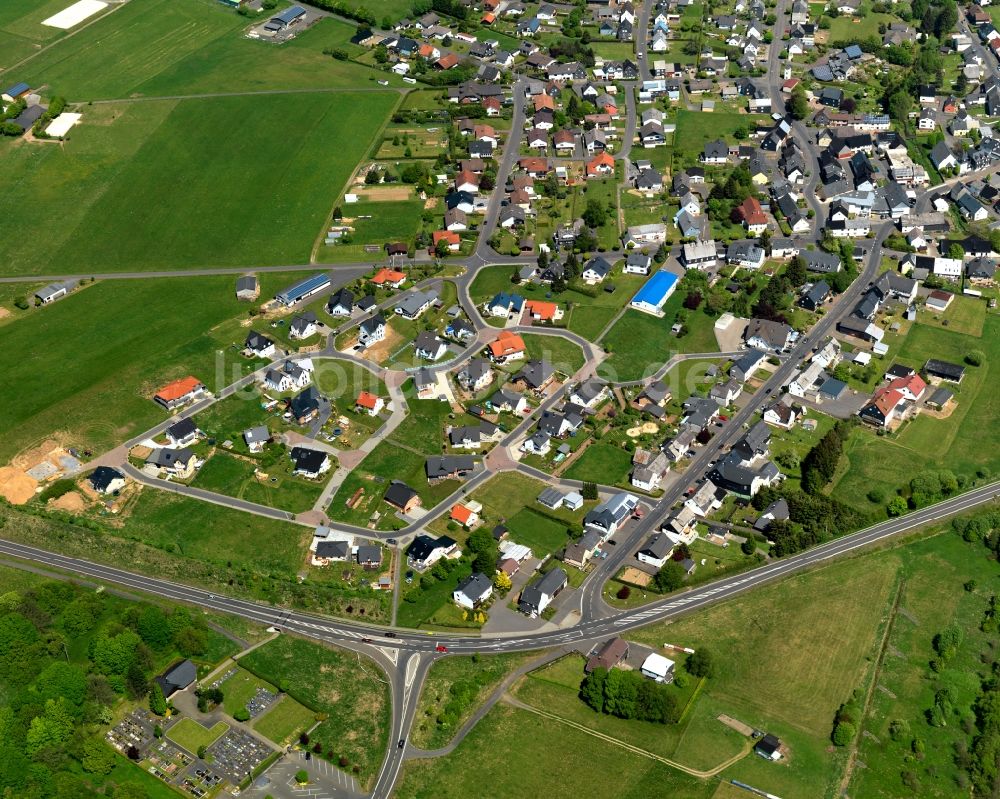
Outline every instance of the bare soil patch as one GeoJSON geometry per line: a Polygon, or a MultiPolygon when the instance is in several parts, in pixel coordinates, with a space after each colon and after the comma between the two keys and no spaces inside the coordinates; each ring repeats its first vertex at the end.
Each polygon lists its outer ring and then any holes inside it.
{"type": "Polygon", "coordinates": [[[410,199],[412,191],[410,187],[406,186],[393,186],[391,187],[382,187],[362,189],[356,192],[360,197],[372,202],[403,201],[410,199]]]}
{"type": "Polygon", "coordinates": [[[16,467],[9,466],[0,468],[0,495],[13,504],[20,505],[27,503],[34,495],[38,484],[35,480],[16,467]]]}

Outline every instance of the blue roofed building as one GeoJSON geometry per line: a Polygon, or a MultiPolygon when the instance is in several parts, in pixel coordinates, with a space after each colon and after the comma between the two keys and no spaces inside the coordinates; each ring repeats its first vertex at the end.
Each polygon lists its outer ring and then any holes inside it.
{"type": "Polygon", "coordinates": [[[662,308],[667,299],[671,296],[675,289],[679,278],[672,273],[660,270],[649,279],[631,301],[630,306],[635,309],[659,317],[663,316],[662,308]]]}

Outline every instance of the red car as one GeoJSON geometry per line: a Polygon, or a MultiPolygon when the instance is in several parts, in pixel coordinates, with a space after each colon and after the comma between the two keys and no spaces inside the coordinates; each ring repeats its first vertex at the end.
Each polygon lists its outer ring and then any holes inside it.
{"type": "Polygon", "coordinates": [[[720,414],[718,418],[723,422],[728,421],[728,416],[720,414]]]}
{"type": "Polygon", "coordinates": [[[440,644],[435,647],[435,651],[439,653],[444,653],[448,652],[447,646],[441,645],[440,644]]]}

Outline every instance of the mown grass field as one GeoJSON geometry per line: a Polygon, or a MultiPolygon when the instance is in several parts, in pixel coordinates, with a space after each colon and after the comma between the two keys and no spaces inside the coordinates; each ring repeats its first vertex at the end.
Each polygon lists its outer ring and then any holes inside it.
{"type": "MultiPolygon", "coordinates": [[[[560,336],[540,334],[524,334],[522,337],[525,343],[528,359],[544,359],[554,366],[556,370],[568,376],[572,375],[584,365],[584,354],[577,344],[560,336]]],[[[519,369],[521,363],[515,362],[519,369]]]]}
{"type": "Polygon", "coordinates": [[[922,469],[949,468],[957,475],[974,476],[981,467],[994,472],[1000,462],[1000,428],[994,423],[1000,411],[1000,396],[994,388],[1000,356],[1000,316],[986,316],[981,339],[922,323],[914,325],[904,339],[897,356],[899,362],[920,369],[929,357],[961,364],[966,353],[974,349],[982,350],[986,356],[982,367],[967,366],[961,385],[945,384],[954,393],[957,406],[948,418],[940,419],[921,414],[892,436],[876,437],[872,431],[860,428],[854,431],[845,448],[846,462],[832,489],[832,496],[868,511],[879,510],[865,498],[872,488],[880,487],[889,498],[922,469]]]}
{"type": "MultiPolygon", "coordinates": [[[[38,51],[41,47],[65,35],[66,31],[42,25],[42,21],[71,5],[63,0],[5,0],[0,9],[0,71],[9,68],[14,64],[38,51]]],[[[5,87],[11,83],[6,76],[0,79],[5,87]]]]}
{"type": "MultiPolygon", "coordinates": [[[[99,25],[94,25],[34,57],[10,73],[10,77],[37,85],[48,85],[50,91],[74,101],[280,89],[327,89],[365,87],[379,78],[373,70],[349,61],[339,61],[323,53],[323,49],[341,48],[356,56],[364,49],[349,43],[356,28],[339,20],[326,19],[299,34],[289,42],[281,44],[247,39],[244,34],[252,22],[213,0],[132,0],[99,25]]],[[[398,77],[391,76],[393,84],[403,86],[398,77]]]]}
{"type": "MultiPolygon", "coordinates": [[[[359,769],[358,778],[363,785],[374,775],[385,751],[388,739],[391,704],[383,674],[372,664],[359,661],[356,654],[329,648],[300,639],[282,636],[253,651],[240,660],[241,666],[285,691],[294,699],[314,711],[328,715],[311,734],[312,743],[322,743],[325,757],[333,751],[332,761],[342,756],[359,769]]],[[[266,733],[261,734],[277,734],[273,729],[266,733]]]]}
{"type": "Polygon", "coordinates": [[[302,731],[311,727],[315,719],[315,713],[285,694],[261,716],[253,722],[253,728],[262,735],[280,746],[290,742],[302,731]]]}
{"type": "Polygon", "coordinates": [[[489,785],[491,794],[507,796],[544,796],[553,799],[576,799],[593,794],[596,786],[600,786],[600,794],[611,799],[647,799],[652,796],[669,796],[673,799],[710,799],[716,784],[684,775],[666,766],[535,714],[503,705],[496,705],[447,758],[407,761],[395,794],[400,799],[428,799],[432,797],[478,795],[484,785],[489,785]]]}
{"type": "Polygon", "coordinates": [[[203,746],[208,747],[229,730],[229,725],[224,722],[218,722],[209,728],[190,718],[181,718],[166,734],[165,736],[194,755],[203,746]]]}
{"type": "MultiPolygon", "coordinates": [[[[242,344],[246,334],[237,319],[246,314],[248,305],[235,300],[233,276],[99,282],[45,308],[34,309],[3,329],[6,346],[0,352],[0,364],[7,378],[0,389],[0,462],[56,433],[71,446],[103,451],[167,418],[164,411],[150,399],[158,387],[188,374],[196,375],[213,391],[229,383],[252,367],[229,347],[242,344]],[[38,353],[39,358],[24,358],[25,351],[38,353]]],[[[260,275],[262,298],[269,297],[296,278],[295,274],[260,275]]]]}
{"type": "Polygon", "coordinates": [[[85,119],[66,147],[33,147],[22,141],[0,145],[0,155],[6,162],[10,188],[0,199],[0,215],[23,234],[10,241],[4,273],[44,272],[56,261],[65,272],[142,271],[165,268],[307,262],[314,241],[352,170],[368,148],[369,136],[379,128],[399,98],[394,92],[249,96],[88,106],[85,119]]]}
{"type": "Polygon", "coordinates": [[[564,475],[568,479],[590,481],[606,485],[614,485],[625,480],[631,468],[631,453],[619,446],[599,442],[591,445],[570,467],[564,475]]]}
{"type": "Polygon", "coordinates": [[[701,312],[692,312],[686,322],[690,332],[681,338],[671,333],[671,327],[684,299],[676,292],[664,305],[664,317],[659,318],[634,310],[627,310],[600,342],[612,353],[601,366],[599,372],[610,380],[631,381],[656,372],[675,353],[713,352],[719,350],[714,333],[714,320],[701,312]]]}
{"type": "Polygon", "coordinates": [[[706,142],[722,138],[729,142],[733,142],[733,134],[740,127],[752,132],[757,122],[767,120],[766,115],[759,115],[719,112],[707,113],[682,109],[677,112],[674,146],[674,155],[684,164],[696,164],[706,142]]]}

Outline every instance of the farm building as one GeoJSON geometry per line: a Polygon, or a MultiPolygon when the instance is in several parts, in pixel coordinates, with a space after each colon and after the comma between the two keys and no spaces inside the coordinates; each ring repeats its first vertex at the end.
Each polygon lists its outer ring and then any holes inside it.
{"type": "Polygon", "coordinates": [[[307,298],[314,295],[330,286],[330,279],[328,275],[320,273],[295,284],[276,295],[276,300],[286,306],[290,306],[307,298]]]}
{"type": "Polygon", "coordinates": [[[297,5],[289,8],[277,15],[273,17],[264,25],[264,29],[268,31],[277,33],[283,31],[303,18],[306,13],[305,9],[297,5]]]}

